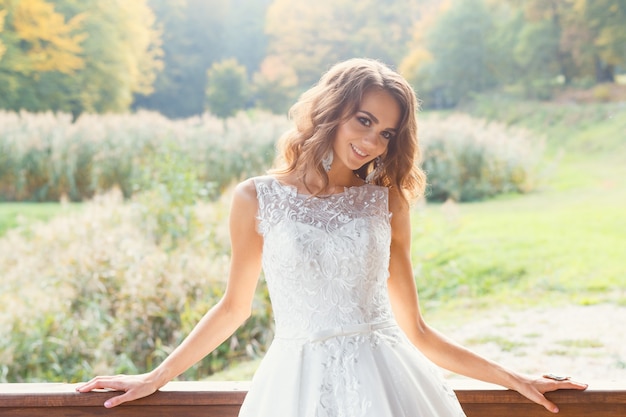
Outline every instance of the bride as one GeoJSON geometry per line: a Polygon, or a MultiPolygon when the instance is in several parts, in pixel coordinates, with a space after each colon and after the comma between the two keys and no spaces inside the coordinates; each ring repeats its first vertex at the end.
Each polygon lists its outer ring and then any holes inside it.
{"type": "Polygon", "coordinates": [[[180,346],[153,371],[139,375],[99,376],[77,388],[80,393],[106,388],[124,392],[103,404],[110,408],[151,394],[215,349],[249,317],[252,299],[262,267],[267,281],[275,318],[276,336],[257,371],[239,417],[337,417],[464,416],[458,400],[439,373],[439,368],[513,389],[554,413],[559,408],[542,394],[559,389],[585,389],[587,385],[551,376],[530,377],[503,367],[464,348],[430,327],[421,316],[410,256],[410,202],[423,193],[426,179],[419,167],[415,94],[407,82],[398,74],[375,60],[353,59],[335,65],[289,111],[295,126],[280,139],[277,166],[266,176],[251,178],[236,185],[230,213],[231,265],[226,292],[220,302],[210,309],[180,346]]]}

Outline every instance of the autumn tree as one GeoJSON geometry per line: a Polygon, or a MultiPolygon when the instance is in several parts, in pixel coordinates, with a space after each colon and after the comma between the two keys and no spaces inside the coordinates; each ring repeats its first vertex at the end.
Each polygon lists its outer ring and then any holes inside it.
{"type": "Polygon", "coordinates": [[[266,28],[268,36],[268,55],[273,55],[290,64],[295,71],[301,86],[308,87],[318,79],[321,73],[338,61],[354,57],[367,57],[381,60],[389,65],[396,66],[407,52],[407,47],[416,13],[418,0],[364,0],[357,2],[349,0],[317,0],[314,7],[308,0],[275,0],[268,9],[266,28]]]}
{"type": "Polygon", "coordinates": [[[0,41],[6,45],[6,52],[0,63],[0,107],[16,110],[23,109],[32,111],[59,110],[71,112],[76,116],[83,112],[122,111],[128,109],[136,92],[149,92],[160,65],[159,33],[154,26],[154,17],[145,0],[128,1],[116,0],[104,2],[92,0],[0,0],[0,5],[6,14],[6,25],[0,36],[0,41]]]}
{"type": "Polygon", "coordinates": [[[0,41],[4,55],[0,63],[0,107],[12,109],[44,110],[48,108],[63,107],[64,99],[54,94],[55,88],[46,84],[51,81],[59,81],[74,75],[86,65],[82,54],[84,41],[87,35],[81,30],[85,15],[75,14],[70,20],[57,11],[53,5],[43,0],[18,1],[0,0],[1,14],[6,23],[4,29],[0,34],[0,41]],[[51,103],[53,97],[61,100],[56,103],[51,103]]]}
{"type": "Polygon", "coordinates": [[[254,74],[252,87],[255,105],[260,108],[266,109],[274,113],[285,113],[294,102],[298,91],[297,87],[298,83],[298,79],[295,70],[282,61],[278,56],[268,56],[262,63],[258,72],[254,74]]]}
{"type": "Polygon", "coordinates": [[[527,21],[533,24],[544,25],[551,24],[558,42],[558,51],[555,55],[559,62],[561,75],[565,78],[566,83],[577,77],[593,77],[597,82],[614,81],[615,69],[621,65],[626,65],[626,51],[624,47],[626,40],[626,0],[509,0],[509,2],[524,11],[527,21]]]}
{"type": "MultiPolygon", "coordinates": [[[[490,45],[490,34],[493,29],[492,17],[482,0],[463,0],[454,2],[436,21],[425,35],[421,47],[424,51],[424,64],[412,68],[418,72],[407,75],[416,85],[427,105],[438,107],[451,107],[470,94],[484,91],[496,84],[492,68],[490,45]]],[[[410,65],[404,64],[405,71],[411,70],[410,65]]]]}
{"type": "Polygon", "coordinates": [[[570,49],[579,62],[586,63],[587,68],[593,68],[593,73],[597,82],[615,82],[615,69],[620,66],[626,66],[626,0],[573,0],[573,8],[576,15],[580,17],[576,25],[567,28],[563,41],[564,46],[570,49]],[[584,23],[581,28],[580,23],[584,23]]]}

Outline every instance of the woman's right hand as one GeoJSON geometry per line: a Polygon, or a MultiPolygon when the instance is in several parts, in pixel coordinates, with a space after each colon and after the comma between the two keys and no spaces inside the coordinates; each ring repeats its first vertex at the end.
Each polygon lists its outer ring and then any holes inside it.
{"type": "Polygon", "coordinates": [[[138,375],[99,376],[76,388],[76,391],[83,393],[89,392],[96,389],[106,389],[123,392],[123,394],[108,399],[103,405],[107,408],[112,408],[126,402],[138,399],[152,394],[157,391],[159,387],[150,374],[142,374],[138,375]]]}

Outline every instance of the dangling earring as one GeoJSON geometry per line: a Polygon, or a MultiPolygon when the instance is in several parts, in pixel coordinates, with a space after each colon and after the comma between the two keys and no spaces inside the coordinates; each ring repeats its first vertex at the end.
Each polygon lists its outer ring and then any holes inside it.
{"type": "Polygon", "coordinates": [[[327,155],[323,158],[322,163],[322,165],[325,171],[328,172],[330,171],[333,160],[333,151],[334,150],[330,149],[327,155]]]}
{"type": "Polygon", "coordinates": [[[374,168],[366,177],[365,182],[369,184],[373,183],[380,175],[382,171],[383,167],[383,162],[381,156],[379,156],[375,158],[374,163],[374,168]]]}

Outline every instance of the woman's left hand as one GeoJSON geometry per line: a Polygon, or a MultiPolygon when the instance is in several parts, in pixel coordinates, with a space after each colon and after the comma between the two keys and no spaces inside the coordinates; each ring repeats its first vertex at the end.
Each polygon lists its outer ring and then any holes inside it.
{"type": "Polygon", "coordinates": [[[566,389],[585,390],[589,385],[574,381],[567,377],[559,377],[551,374],[547,374],[539,378],[527,377],[522,377],[520,385],[515,388],[518,392],[534,402],[543,406],[549,411],[555,413],[559,412],[558,406],[544,396],[545,393],[562,389],[566,389]]]}

